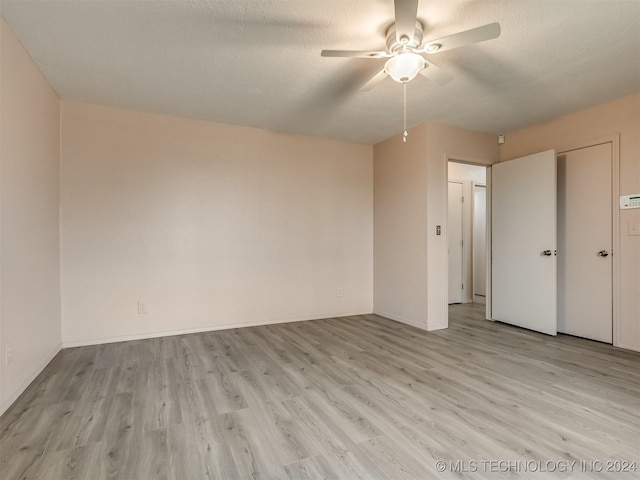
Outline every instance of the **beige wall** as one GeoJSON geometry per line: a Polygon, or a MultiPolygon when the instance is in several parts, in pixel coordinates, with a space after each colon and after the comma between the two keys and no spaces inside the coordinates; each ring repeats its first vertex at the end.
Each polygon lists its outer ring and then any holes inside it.
{"type": "MultiPolygon", "coordinates": [[[[432,123],[415,128],[410,137],[413,147],[406,150],[398,136],[374,146],[375,219],[374,252],[374,310],[383,315],[432,330],[447,327],[446,273],[447,269],[446,236],[435,236],[436,225],[446,225],[446,184],[448,159],[486,165],[553,148],[558,150],[612,134],[620,134],[620,195],[640,193],[640,95],[636,94],[616,101],[508,134],[504,145],[500,147],[495,136],[432,123]],[[423,274],[425,267],[428,273],[426,280],[423,274]],[[425,285],[428,293],[423,297],[425,285]]],[[[640,210],[620,211],[620,261],[621,265],[620,292],[621,301],[620,310],[621,323],[617,344],[625,348],[640,350],[640,237],[628,235],[632,226],[640,224],[640,210]]]]}
{"type": "Polygon", "coordinates": [[[60,348],[59,215],[59,100],[5,21],[0,16],[0,201],[1,205],[0,226],[0,272],[1,278],[0,301],[0,415],[12,403],[60,348]],[[5,365],[6,343],[11,343],[14,361],[5,365]]]}
{"type": "MultiPolygon", "coordinates": [[[[619,134],[620,148],[620,196],[640,192],[640,93],[559,118],[550,122],[529,127],[507,134],[501,150],[501,161],[507,160],[537,152],[552,149],[560,150],[613,134],[619,134]]],[[[636,225],[640,226],[640,209],[619,211],[620,259],[620,330],[614,339],[620,347],[640,350],[640,236],[632,236],[628,235],[630,226],[636,225]]]]}
{"type": "Polygon", "coordinates": [[[71,345],[236,326],[366,313],[372,311],[373,202],[372,181],[372,147],[310,137],[296,136],[63,101],[61,145],[61,253],[64,345],[71,345]],[[137,314],[137,301],[144,301],[148,314],[137,314]]]}
{"type": "Polygon", "coordinates": [[[436,236],[436,225],[446,225],[447,211],[447,176],[448,160],[456,160],[483,165],[490,165],[497,162],[500,154],[496,136],[441,124],[429,123],[427,144],[428,166],[427,172],[428,184],[428,215],[427,219],[428,229],[428,330],[444,328],[448,327],[447,269],[448,271],[446,235],[436,236]]]}
{"type": "Polygon", "coordinates": [[[496,136],[435,123],[426,123],[411,130],[407,144],[403,144],[399,135],[391,138],[374,146],[374,311],[381,315],[431,330],[447,327],[447,250],[445,233],[447,210],[447,161],[451,159],[486,165],[494,163],[500,158],[496,136]],[[442,225],[442,235],[436,236],[436,225],[442,225]]]}
{"type": "Polygon", "coordinates": [[[425,328],[427,315],[427,243],[426,219],[427,215],[427,165],[426,158],[427,124],[410,129],[407,143],[402,143],[402,136],[398,135],[374,146],[374,311],[382,316],[425,328]]]}

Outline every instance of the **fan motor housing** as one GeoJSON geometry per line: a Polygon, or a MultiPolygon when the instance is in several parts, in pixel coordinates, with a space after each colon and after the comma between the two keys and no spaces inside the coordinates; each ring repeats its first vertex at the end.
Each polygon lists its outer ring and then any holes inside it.
{"type": "Polygon", "coordinates": [[[413,40],[404,44],[398,41],[396,37],[396,32],[395,23],[390,26],[386,35],[386,44],[389,52],[394,53],[405,50],[411,50],[419,48],[423,39],[423,25],[418,21],[416,21],[416,26],[413,40]]]}

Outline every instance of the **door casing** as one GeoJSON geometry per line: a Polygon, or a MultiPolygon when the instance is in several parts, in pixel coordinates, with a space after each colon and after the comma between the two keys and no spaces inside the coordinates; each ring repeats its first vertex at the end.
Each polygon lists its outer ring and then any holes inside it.
{"type": "MultiPolygon", "coordinates": [[[[491,256],[491,215],[492,215],[490,198],[491,192],[491,164],[486,163],[484,159],[476,158],[460,155],[447,154],[444,158],[445,166],[443,173],[442,182],[444,186],[444,191],[448,193],[448,186],[449,180],[447,167],[449,162],[461,163],[486,168],[485,184],[487,197],[486,208],[486,260],[485,264],[486,274],[485,280],[486,294],[485,319],[492,320],[491,299],[491,283],[492,269],[491,265],[492,261],[491,256]]],[[[442,310],[446,317],[444,320],[444,328],[448,327],[448,309],[449,305],[448,286],[448,263],[445,262],[445,267],[443,272],[445,285],[442,310]]],[[[448,244],[448,239],[447,235],[448,227],[448,196],[443,200],[444,210],[444,218],[442,228],[445,251],[448,244]]]]}

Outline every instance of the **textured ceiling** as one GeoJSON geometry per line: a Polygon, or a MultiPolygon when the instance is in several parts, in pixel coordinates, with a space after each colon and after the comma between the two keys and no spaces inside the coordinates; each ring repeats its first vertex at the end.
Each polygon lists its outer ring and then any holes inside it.
{"type": "MultiPolygon", "coordinates": [[[[402,86],[389,79],[368,93],[359,92],[357,88],[382,67],[384,60],[331,58],[320,57],[321,49],[385,49],[384,33],[394,18],[393,0],[230,0],[118,1],[85,0],[65,1],[1,0],[1,12],[61,98],[212,121],[335,138],[362,143],[375,143],[402,131],[402,86]]],[[[501,38],[430,56],[429,60],[453,75],[455,80],[438,87],[420,76],[408,84],[408,124],[435,121],[496,134],[546,120],[640,90],[640,0],[505,0],[499,1],[421,0],[418,16],[425,26],[425,41],[496,21],[502,25],[501,38]]]]}

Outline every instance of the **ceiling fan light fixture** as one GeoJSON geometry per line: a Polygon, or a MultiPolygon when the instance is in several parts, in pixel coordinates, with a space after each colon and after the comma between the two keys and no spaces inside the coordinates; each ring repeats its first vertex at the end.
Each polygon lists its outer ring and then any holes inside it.
{"type": "Polygon", "coordinates": [[[406,53],[401,53],[389,59],[385,65],[385,71],[395,82],[404,83],[411,81],[425,66],[425,60],[419,54],[411,52],[404,52],[406,53]]]}

